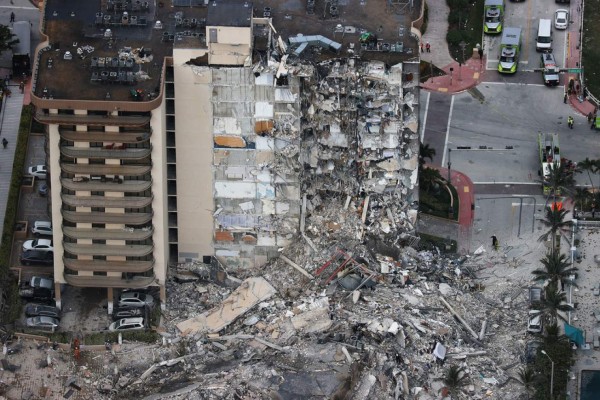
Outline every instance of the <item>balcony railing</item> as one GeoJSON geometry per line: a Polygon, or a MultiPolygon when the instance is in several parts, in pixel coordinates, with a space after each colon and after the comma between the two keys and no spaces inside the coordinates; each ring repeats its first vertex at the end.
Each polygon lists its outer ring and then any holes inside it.
{"type": "Polygon", "coordinates": [[[93,212],[79,212],[63,210],[62,211],[63,218],[68,221],[74,223],[89,223],[112,224],[143,225],[151,221],[154,213],[115,213],[93,212]]]}
{"type": "Polygon", "coordinates": [[[72,181],[74,179],[63,178],[61,181],[61,185],[66,189],[74,191],[94,191],[135,193],[139,193],[149,189],[152,185],[152,181],[133,180],[129,180],[118,183],[110,179],[104,181],[98,180],[72,181]]]}
{"type": "Polygon", "coordinates": [[[134,176],[141,176],[147,174],[151,171],[151,165],[131,165],[87,164],[81,164],[61,163],[61,170],[67,173],[73,174],[90,175],[111,175],[134,176]]]}
{"type": "Polygon", "coordinates": [[[83,244],[63,242],[65,252],[79,256],[114,256],[137,257],[143,257],[152,253],[154,247],[151,245],[117,245],[95,244],[83,244]]]}
{"type": "Polygon", "coordinates": [[[148,141],[151,136],[151,131],[137,132],[121,132],[117,133],[113,132],[79,131],[65,130],[61,130],[60,135],[62,139],[75,142],[94,142],[117,143],[143,143],[148,141]]]}
{"type": "Polygon", "coordinates": [[[65,268],[75,271],[85,271],[108,272],[142,273],[153,269],[154,261],[130,261],[132,260],[120,261],[92,260],[81,260],[69,258],[63,258],[65,268]]]}
{"type": "Polygon", "coordinates": [[[81,276],[64,273],[63,275],[65,280],[69,285],[79,287],[99,287],[122,288],[142,288],[150,286],[155,282],[156,278],[154,275],[149,277],[141,276],[135,276],[129,279],[125,279],[118,277],[96,276],[98,275],[90,276],[81,276]]]}
{"type": "Polygon", "coordinates": [[[116,147],[116,146],[109,145],[102,148],[98,147],[87,148],[67,146],[60,146],[61,154],[67,157],[74,158],[106,159],[112,159],[135,160],[143,159],[149,156],[151,152],[151,148],[128,148],[124,145],[116,147]]]}
{"type": "Polygon", "coordinates": [[[93,228],[80,228],[63,226],[62,230],[64,235],[69,238],[78,239],[107,240],[120,240],[139,241],[146,240],[152,237],[153,233],[153,228],[150,227],[146,229],[115,229],[93,228]]]}
{"type": "Polygon", "coordinates": [[[150,115],[139,115],[117,116],[109,115],[79,114],[52,114],[39,111],[35,115],[35,119],[41,123],[50,124],[80,125],[95,126],[121,126],[125,127],[130,126],[142,126],[150,122],[150,115]]]}
{"type": "Polygon", "coordinates": [[[64,204],[74,207],[92,207],[115,208],[129,208],[133,209],[138,208],[143,208],[151,205],[153,198],[152,196],[144,197],[133,196],[123,197],[97,196],[82,196],[61,194],[62,200],[64,204]]]}

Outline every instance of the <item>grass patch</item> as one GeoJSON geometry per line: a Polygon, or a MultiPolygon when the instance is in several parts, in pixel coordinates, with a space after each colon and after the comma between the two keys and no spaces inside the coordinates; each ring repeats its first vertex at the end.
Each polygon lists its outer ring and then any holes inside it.
{"type": "Polygon", "coordinates": [[[34,109],[32,105],[23,107],[20,122],[12,170],[12,176],[7,200],[5,217],[0,245],[0,279],[8,297],[7,301],[8,307],[4,311],[2,317],[2,322],[6,324],[14,321],[20,315],[21,307],[21,302],[18,294],[17,281],[9,277],[9,272],[13,235],[18,209],[18,203],[20,194],[22,178],[26,157],[28,138],[30,131],[34,109]]]}
{"type": "Polygon", "coordinates": [[[419,193],[419,203],[420,211],[427,214],[447,219],[458,220],[458,215],[459,201],[456,189],[451,185],[448,186],[452,194],[454,201],[452,206],[453,212],[452,216],[449,215],[450,201],[450,194],[446,188],[440,185],[438,192],[433,192],[422,190],[419,193]]]}
{"type": "Polygon", "coordinates": [[[425,83],[429,79],[433,77],[443,76],[446,75],[445,72],[431,63],[421,60],[419,65],[420,73],[420,82],[425,83]]]}
{"type": "Polygon", "coordinates": [[[600,49],[597,44],[600,40],[600,24],[597,23],[600,18],[600,0],[586,0],[585,5],[583,23],[584,27],[582,49],[582,64],[585,69],[584,80],[585,78],[585,85],[592,94],[598,98],[600,95],[600,71],[595,67],[600,64],[600,49]]]}
{"type": "Polygon", "coordinates": [[[422,233],[419,233],[420,240],[418,246],[420,250],[432,251],[437,248],[443,253],[456,253],[458,248],[456,240],[442,238],[422,233]]]}
{"type": "Polygon", "coordinates": [[[484,0],[446,0],[450,10],[448,17],[449,26],[446,38],[448,43],[450,54],[456,60],[463,63],[472,56],[472,50],[477,43],[482,44],[483,24],[483,12],[484,0]],[[464,41],[466,43],[464,53],[459,44],[464,41]]]}

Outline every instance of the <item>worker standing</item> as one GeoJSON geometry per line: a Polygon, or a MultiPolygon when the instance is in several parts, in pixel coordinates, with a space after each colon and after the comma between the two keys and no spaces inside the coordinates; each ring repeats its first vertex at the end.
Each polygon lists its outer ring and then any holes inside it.
{"type": "Polygon", "coordinates": [[[568,125],[570,129],[573,129],[574,122],[574,118],[572,116],[568,116],[568,125]]]}

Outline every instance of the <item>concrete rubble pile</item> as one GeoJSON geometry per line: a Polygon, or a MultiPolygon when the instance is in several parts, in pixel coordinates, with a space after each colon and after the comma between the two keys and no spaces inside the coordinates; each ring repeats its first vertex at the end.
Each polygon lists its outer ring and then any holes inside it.
{"type": "Polygon", "coordinates": [[[125,398],[160,392],[163,399],[177,393],[187,399],[264,398],[290,398],[427,399],[442,398],[444,368],[451,364],[464,366],[470,379],[463,390],[472,399],[495,398],[518,398],[521,388],[513,377],[525,344],[514,337],[525,337],[525,290],[522,286],[499,285],[488,291],[476,277],[486,272],[489,256],[452,258],[406,247],[397,258],[374,252],[358,242],[349,247],[323,247],[314,244],[316,251],[304,241],[298,240],[283,252],[279,260],[258,271],[213,280],[215,267],[191,263],[180,266],[178,284],[173,273],[163,335],[170,346],[160,347],[164,354],[160,360],[128,372],[128,382],[118,389],[125,398]],[[184,305],[187,298],[195,299],[200,290],[203,300],[190,307],[184,305]],[[181,280],[183,270],[191,271],[199,280],[181,280]]]}

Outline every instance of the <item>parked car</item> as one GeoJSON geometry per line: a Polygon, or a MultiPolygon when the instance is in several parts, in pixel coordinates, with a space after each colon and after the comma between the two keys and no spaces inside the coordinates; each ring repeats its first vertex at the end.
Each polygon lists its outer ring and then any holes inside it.
{"type": "Polygon", "coordinates": [[[25,287],[19,289],[19,294],[22,298],[39,302],[47,303],[51,303],[53,301],[54,293],[51,289],[44,288],[38,287],[33,287],[29,286],[25,287]]]}
{"type": "Polygon", "coordinates": [[[52,236],[52,223],[49,221],[35,221],[32,226],[31,229],[31,233],[37,236],[43,235],[44,236],[52,236]]]}
{"type": "Polygon", "coordinates": [[[556,29],[560,30],[564,30],[568,28],[569,18],[569,11],[565,9],[559,9],[555,11],[554,25],[556,29]]]}
{"type": "Polygon", "coordinates": [[[120,307],[115,309],[114,308],[112,316],[114,320],[119,320],[117,319],[136,317],[143,317],[144,315],[144,309],[140,307],[120,307]]]}
{"type": "Polygon", "coordinates": [[[121,294],[118,304],[119,307],[144,307],[146,306],[151,307],[153,304],[153,298],[151,295],[138,292],[125,292],[121,294]]]}
{"type": "Polygon", "coordinates": [[[537,356],[538,350],[541,346],[540,342],[536,341],[530,341],[526,343],[524,354],[521,355],[521,361],[526,364],[531,364],[536,361],[535,360],[537,356]]]}
{"type": "Polygon", "coordinates": [[[59,323],[58,319],[50,317],[44,316],[38,316],[34,317],[28,318],[27,317],[26,322],[27,327],[54,331],[59,327],[59,323]]]}
{"type": "Polygon", "coordinates": [[[30,281],[30,286],[36,288],[44,288],[49,290],[53,290],[54,284],[53,280],[49,278],[36,276],[33,276],[30,281]]]}
{"type": "Polygon", "coordinates": [[[20,263],[27,266],[32,265],[40,265],[53,266],[53,251],[31,250],[27,250],[22,253],[20,261],[22,262],[20,263]]]}
{"type": "Polygon", "coordinates": [[[538,310],[530,310],[529,313],[528,318],[528,322],[527,331],[530,333],[541,333],[543,329],[542,319],[541,316],[541,312],[538,310]]]}
{"type": "Polygon", "coordinates": [[[38,187],[38,194],[43,197],[45,197],[48,195],[49,189],[48,185],[45,183],[41,183],[38,187]]]}
{"type": "Polygon", "coordinates": [[[28,240],[24,242],[22,247],[23,251],[31,250],[48,251],[53,251],[53,244],[52,240],[48,239],[35,239],[33,240],[28,240]]]}
{"type": "Polygon", "coordinates": [[[533,286],[529,288],[529,304],[532,305],[536,304],[536,303],[541,301],[543,299],[543,295],[544,293],[542,287],[533,286]]]}
{"type": "Polygon", "coordinates": [[[29,303],[25,307],[25,315],[28,317],[44,316],[53,318],[60,319],[60,310],[56,307],[46,305],[29,303]]]}
{"type": "Polygon", "coordinates": [[[47,175],[47,169],[46,165],[37,165],[28,168],[28,174],[37,177],[37,178],[42,180],[46,179],[47,175]]]}
{"type": "Polygon", "coordinates": [[[132,318],[123,318],[110,324],[109,331],[114,331],[135,330],[144,329],[145,327],[144,318],[140,317],[136,317],[132,318]]]}

